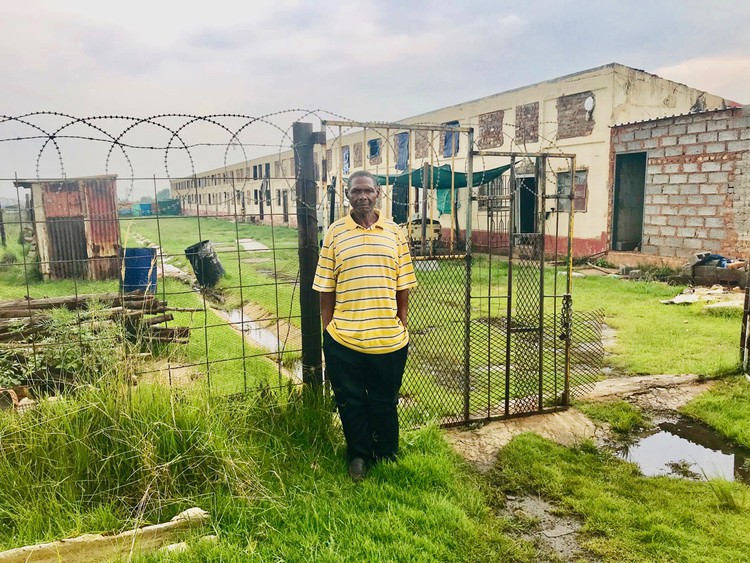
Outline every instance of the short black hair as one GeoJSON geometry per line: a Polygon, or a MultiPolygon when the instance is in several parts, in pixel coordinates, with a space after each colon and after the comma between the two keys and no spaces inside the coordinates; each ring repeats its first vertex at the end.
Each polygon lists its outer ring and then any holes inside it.
{"type": "Polygon", "coordinates": [[[379,184],[376,178],[373,174],[366,170],[360,170],[354,172],[348,177],[347,182],[347,188],[351,188],[352,181],[357,177],[361,177],[370,178],[375,188],[380,188],[379,184]]]}

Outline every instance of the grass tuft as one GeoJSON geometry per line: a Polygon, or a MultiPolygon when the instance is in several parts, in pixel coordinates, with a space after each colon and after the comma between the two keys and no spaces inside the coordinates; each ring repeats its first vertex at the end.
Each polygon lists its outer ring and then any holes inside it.
{"type": "Polygon", "coordinates": [[[621,434],[627,434],[648,428],[651,424],[646,417],[638,408],[623,400],[610,401],[582,402],[576,405],[576,407],[594,421],[608,424],[614,432],[621,434]]]}

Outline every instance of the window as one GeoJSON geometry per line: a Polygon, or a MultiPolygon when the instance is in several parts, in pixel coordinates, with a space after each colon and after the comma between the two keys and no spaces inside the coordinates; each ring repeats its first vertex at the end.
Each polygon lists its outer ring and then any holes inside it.
{"type": "Polygon", "coordinates": [[[276,189],[277,202],[277,206],[281,206],[281,190],[276,189]]]}
{"type": "Polygon", "coordinates": [[[478,189],[478,208],[483,209],[489,208],[494,209],[507,208],[511,205],[508,197],[502,197],[507,195],[506,184],[501,176],[488,183],[480,185],[478,189]]]}
{"type": "Polygon", "coordinates": [[[372,139],[367,142],[368,148],[368,159],[372,159],[376,158],[380,156],[380,139],[372,139]]]}
{"type": "Polygon", "coordinates": [[[265,164],[265,172],[263,177],[268,178],[270,178],[271,174],[271,167],[270,162],[266,163],[265,164]]]}
{"type": "Polygon", "coordinates": [[[270,208],[272,203],[272,198],[271,191],[272,190],[268,189],[266,191],[266,203],[269,208],[270,208]]]}
{"type": "MultiPolygon", "coordinates": [[[[586,212],[587,198],[587,170],[578,170],[575,174],[575,186],[573,203],[575,212],[586,212]]],[[[570,172],[559,172],[557,176],[558,211],[567,212],[570,210],[570,200],[566,198],[569,196],[571,188],[570,183],[570,172]]]]}
{"type": "Polygon", "coordinates": [[[255,189],[257,190],[254,190],[254,198],[253,196],[254,205],[256,205],[256,207],[259,203],[259,190],[255,189]]]}
{"type": "Polygon", "coordinates": [[[258,168],[260,167],[256,165],[254,165],[253,168],[253,180],[257,180],[258,178],[259,172],[258,168]]]}
{"type": "Polygon", "coordinates": [[[345,145],[342,149],[342,170],[343,174],[348,174],[350,169],[350,147],[345,145]]]}
{"type": "MultiPolygon", "coordinates": [[[[443,131],[443,157],[450,157],[456,155],[459,149],[459,139],[460,133],[457,131],[443,131]]],[[[447,126],[456,127],[460,126],[458,121],[451,121],[444,124],[447,126]]]]}
{"type": "Polygon", "coordinates": [[[396,161],[395,168],[398,170],[406,170],[409,163],[409,133],[406,132],[395,134],[396,161]]]}

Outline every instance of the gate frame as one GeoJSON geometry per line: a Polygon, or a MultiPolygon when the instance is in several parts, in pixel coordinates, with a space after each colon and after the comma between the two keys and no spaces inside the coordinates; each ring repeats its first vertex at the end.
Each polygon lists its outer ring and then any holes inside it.
{"type": "MultiPolygon", "coordinates": [[[[453,252],[446,256],[413,256],[414,260],[462,257],[465,261],[463,379],[464,383],[462,420],[442,423],[444,427],[465,425],[472,422],[502,419],[567,409],[570,402],[570,391],[572,300],[572,264],[576,155],[570,153],[478,150],[474,148],[474,127],[449,126],[445,124],[408,124],[392,122],[368,122],[341,120],[321,120],[321,128],[324,135],[327,127],[338,127],[338,134],[332,144],[342,146],[342,127],[363,129],[363,140],[368,130],[385,130],[385,139],[388,146],[390,131],[406,131],[410,134],[417,131],[466,133],[468,140],[468,148],[465,160],[465,171],[469,192],[465,223],[465,244],[463,252],[453,252]],[[507,297],[506,356],[504,414],[494,416],[488,411],[484,417],[472,417],[470,406],[471,358],[471,325],[472,239],[474,203],[477,199],[473,191],[474,160],[475,156],[510,158],[510,193],[509,258],[507,297]],[[524,412],[510,413],[510,370],[511,326],[513,279],[514,195],[516,190],[515,161],[519,158],[535,158],[538,191],[537,195],[538,231],[537,235],[541,235],[540,267],[539,348],[539,401],[536,410],[524,412]],[[543,408],[543,379],[544,297],[544,286],[543,282],[545,261],[545,216],[547,199],[561,200],[557,192],[553,195],[546,195],[546,163],[548,158],[568,159],[571,185],[567,198],[569,202],[567,238],[567,274],[565,294],[551,297],[562,299],[562,325],[565,343],[564,386],[561,404],[550,408],[543,408]]],[[[340,165],[338,176],[339,205],[343,206],[343,170],[340,165]]],[[[386,176],[390,167],[386,151],[386,176]]],[[[426,186],[423,198],[428,198],[426,186]]],[[[366,142],[361,149],[366,151],[366,142]]]]}

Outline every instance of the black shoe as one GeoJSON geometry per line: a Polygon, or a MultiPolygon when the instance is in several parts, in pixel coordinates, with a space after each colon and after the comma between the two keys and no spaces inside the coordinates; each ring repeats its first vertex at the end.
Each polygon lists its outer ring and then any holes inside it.
{"type": "Polygon", "coordinates": [[[366,464],[364,458],[354,458],[349,464],[348,471],[350,476],[353,481],[358,482],[364,480],[366,476],[366,464]]]}

